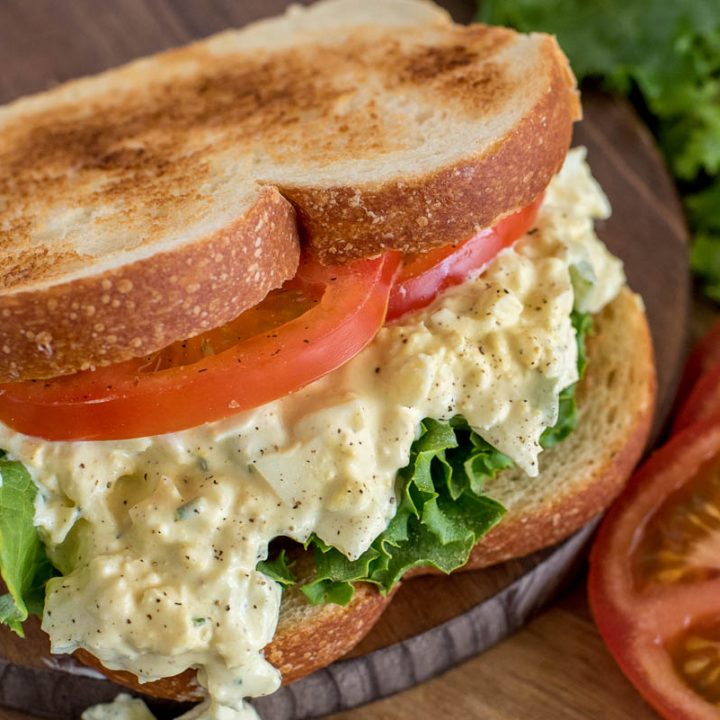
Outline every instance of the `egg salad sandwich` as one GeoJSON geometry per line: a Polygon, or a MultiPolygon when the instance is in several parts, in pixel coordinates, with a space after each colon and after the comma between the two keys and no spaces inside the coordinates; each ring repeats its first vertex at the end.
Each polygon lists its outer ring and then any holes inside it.
{"type": "Polygon", "coordinates": [[[425,0],[328,0],[17,101],[0,109],[0,567],[7,592],[0,599],[0,620],[20,634],[29,615],[39,614],[53,653],[72,654],[123,684],[158,697],[203,701],[197,717],[252,718],[249,700],[338,659],[368,632],[406,573],[482,567],[550,545],[582,526],[617,494],[643,449],[653,409],[655,383],[651,344],[641,301],[626,286],[621,264],[596,237],[593,224],[611,211],[579,148],[567,152],[580,104],[568,63],[552,37],[478,25],[455,26],[445,12],[425,0]]]}

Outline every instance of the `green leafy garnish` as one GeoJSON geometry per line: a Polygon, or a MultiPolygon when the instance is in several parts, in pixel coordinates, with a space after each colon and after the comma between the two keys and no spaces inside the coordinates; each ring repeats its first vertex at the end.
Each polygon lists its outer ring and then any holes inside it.
{"type": "MultiPolygon", "coordinates": [[[[313,536],[306,545],[315,549],[316,579],[300,588],[312,604],[331,602],[344,605],[352,599],[354,582],[372,582],[384,593],[388,593],[409,569],[420,566],[431,566],[448,573],[465,564],[473,547],[502,517],[505,511],[501,504],[484,494],[484,481],[513,466],[512,460],[494,448],[473,431],[464,419],[457,417],[448,422],[427,419],[422,422],[420,437],[412,445],[410,463],[398,473],[399,508],[388,527],[358,559],[350,560],[342,553],[313,536]]],[[[541,443],[544,448],[552,447],[566,438],[577,426],[576,386],[572,385],[561,392],[558,421],[542,434],[541,443]]],[[[593,327],[590,314],[573,311],[570,318],[576,331],[578,375],[582,378],[587,366],[586,337],[593,327]]]]}
{"type": "Polygon", "coordinates": [[[694,236],[691,258],[693,269],[703,280],[706,294],[720,302],[720,14],[717,0],[532,0],[482,0],[478,18],[485,22],[513,26],[523,31],[539,30],[556,34],[578,78],[598,78],[608,89],[629,96],[647,119],[679,185],[694,236]]]}
{"type": "Polygon", "coordinates": [[[362,581],[377,584],[383,593],[388,593],[409,569],[419,566],[431,566],[448,573],[464,564],[477,540],[499,521],[505,511],[499,503],[483,494],[484,479],[512,465],[510,459],[495,450],[468,427],[464,420],[457,418],[446,423],[428,419],[422,423],[420,436],[412,446],[410,462],[398,475],[399,507],[388,527],[359,559],[350,560],[338,550],[328,546],[317,538],[312,539],[316,564],[316,578],[301,588],[311,603],[334,602],[345,605],[353,596],[352,583],[362,581]]]}
{"type": "Polygon", "coordinates": [[[175,516],[176,520],[181,521],[186,520],[194,514],[199,514],[202,503],[202,498],[197,497],[181,505],[176,509],[175,516]]]}
{"type": "Polygon", "coordinates": [[[0,597],[0,623],[6,624],[20,636],[24,636],[22,624],[30,614],[42,614],[46,582],[54,573],[34,524],[34,502],[37,491],[26,469],[19,463],[0,459],[0,573],[9,593],[0,597]]]}
{"type": "Polygon", "coordinates": [[[256,569],[275,581],[284,586],[292,585],[297,581],[288,563],[284,548],[273,560],[262,561],[257,564],[256,569]]]}
{"type": "Polygon", "coordinates": [[[720,302],[720,179],[716,181],[703,191],[686,198],[688,213],[696,229],[694,240],[691,250],[691,264],[695,271],[703,278],[705,283],[704,287],[706,294],[716,302],[720,302]]]}
{"type": "Polygon", "coordinates": [[[327,579],[318,580],[301,587],[302,591],[312,605],[327,604],[334,604],[345,606],[351,601],[354,595],[354,587],[351,582],[327,579]]]}

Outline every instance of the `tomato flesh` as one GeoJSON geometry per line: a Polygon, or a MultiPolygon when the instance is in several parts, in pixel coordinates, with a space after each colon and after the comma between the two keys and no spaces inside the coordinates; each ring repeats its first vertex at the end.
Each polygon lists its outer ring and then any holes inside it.
{"type": "Polygon", "coordinates": [[[667,645],[668,652],[673,659],[675,671],[696,694],[708,702],[720,708],[720,613],[713,617],[705,618],[691,626],[686,632],[667,645]]]}
{"type": "Polygon", "coordinates": [[[198,426],[271,401],[295,391],[347,362],[373,338],[385,319],[390,289],[401,260],[397,254],[390,253],[374,259],[359,261],[346,266],[326,267],[307,261],[285,291],[302,291],[299,306],[288,319],[270,305],[253,318],[245,317],[196,341],[178,344],[152,357],[134,360],[49,381],[23,382],[0,386],[0,420],[18,431],[52,440],[126,439],[172,432],[198,426]],[[271,329],[254,335],[259,327],[266,328],[271,329]],[[283,323],[272,328],[273,318],[283,323]]]}
{"type": "Polygon", "coordinates": [[[179,341],[161,350],[146,357],[140,364],[140,373],[154,372],[196,363],[206,357],[224,352],[236,345],[257,336],[270,333],[310,311],[322,299],[323,289],[319,287],[303,287],[296,278],[292,283],[287,283],[280,289],[273,291],[260,303],[225,325],[190,339],[179,341]]]}
{"type": "Polygon", "coordinates": [[[510,246],[528,230],[534,222],[543,198],[541,194],[531,204],[499,221],[494,227],[483,230],[459,246],[442,247],[427,253],[406,256],[390,297],[387,319],[393,320],[410,311],[422,308],[430,302],[444,289],[463,282],[471,273],[482,271],[500,251],[510,246]]]}
{"type": "Polygon", "coordinates": [[[605,518],[592,551],[589,584],[591,606],[600,632],[620,666],[645,697],[664,717],[676,720],[720,720],[720,321],[691,353],[682,382],[681,397],[685,398],[668,443],[649,458],[605,518]]]}
{"type": "Polygon", "coordinates": [[[701,419],[712,415],[715,410],[720,408],[720,319],[710,329],[692,350],[686,362],[678,393],[676,404],[679,409],[673,424],[673,430],[678,431],[701,419]]]}
{"type": "Polygon", "coordinates": [[[699,470],[692,480],[668,495],[654,512],[632,556],[631,563],[638,589],[647,588],[657,584],[691,583],[720,577],[720,486],[720,467],[716,461],[712,461],[699,470]]]}
{"type": "Polygon", "coordinates": [[[602,637],[626,674],[646,698],[664,717],[679,720],[719,718],[720,712],[715,704],[715,670],[701,671],[697,652],[703,637],[712,637],[718,624],[720,589],[720,512],[720,418],[719,414],[674,436],[642,466],[604,520],[592,550],[589,583],[591,608],[602,637]]]}

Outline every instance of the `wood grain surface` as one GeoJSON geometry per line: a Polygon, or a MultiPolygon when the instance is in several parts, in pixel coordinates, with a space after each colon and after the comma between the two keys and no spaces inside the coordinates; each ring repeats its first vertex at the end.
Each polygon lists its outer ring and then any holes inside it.
{"type": "MultiPolygon", "coordinates": [[[[434,718],[439,716],[479,718],[644,718],[653,716],[637,698],[607,656],[587,616],[582,589],[577,589],[572,596],[508,641],[451,673],[398,697],[335,718],[434,718]]],[[[0,102],[82,75],[276,12],[284,0],[68,0],[0,0],[0,102]]],[[[645,296],[657,353],[661,393],[656,431],[670,404],[685,345],[688,292],[685,231],[679,205],[649,136],[627,106],[599,94],[585,98],[587,120],[578,128],[577,141],[588,145],[594,172],[611,196],[615,214],[600,231],[605,240],[625,261],[631,285],[645,296]]],[[[358,651],[363,653],[382,648],[448,620],[509,585],[548,556],[541,554],[484,571],[447,578],[421,579],[405,585],[378,626],[358,651]]],[[[473,3],[447,2],[458,19],[466,20],[472,15],[473,3]]],[[[13,646],[16,662],[23,662],[23,646],[13,646]]],[[[0,710],[0,718],[28,717],[0,710]]]]}
{"type": "MultiPolygon", "coordinates": [[[[332,716],[327,720],[435,720],[439,718],[471,720],[658,720],[658,716],[645,704],[616,666],[596,632],[588,613],[582,578],[573,590],[553,607],[505,642],[442,676],[398,696],[351,711],[332,716]]],[[[33,720],[26,714],[0,708],[0,720],[33,720]]]]}

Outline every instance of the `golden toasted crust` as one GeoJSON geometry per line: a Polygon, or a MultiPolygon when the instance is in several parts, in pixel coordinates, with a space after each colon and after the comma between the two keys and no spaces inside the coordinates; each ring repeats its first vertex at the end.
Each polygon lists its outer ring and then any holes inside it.
{"type": "Polygon", "coordinates": [[[0,295],[0,382],[53,377],[92,367],[115,363],[155,351],[178,339],[188,338],[229,321],[264,298],[268,292],[294,275],[299,261],[299,245],[293,208],[276,190],[267,188],[249,211],[231,224],[197,242],[92,276],[36,290],[0,295]]]}
{"type": "MultiPolygon", "coordinates": [[[[331,604],[312,607],[297,589],[288,590],[283,598],[280,618],[273,641],[265,648],[265,657],[281,672],[283,684],[289,683],[329,664],[347,653],[368,633],[390,601],[390,597],[383,597],[371,585],[359,584],[351,603],[345,607],[331,604]]],[[[202,690],[195,679],[195,670],[188,670],[178,675],[153,682],[142,684],[129,672],[109,670],[87,651],[79,650],[74,654],[81,662],[102,672],[111,680],[136,691],[156,697],[184,702],[199,701],[203,699],[202,690]]]]}
{"type": "MultiPolygon", "coordinates": [[[[476,154],[470,150],[458,161],[415,176],[393,178],[386,183],[320,188],[295,187],[281,184],[281,190],[296,206],[304,237],[321,260],[327,262],[362,257],[391,249],[407,252],[423,252],[434,247],[462,242],[482,228],[494,225],[502,216],[527,205],[542,192],[564,161],[571,139],[573,121],[580,118],[580,108],[575,89],[575,82],[564,56],[552,38],[546,36],[541,39],[537,72],[547,74],[546,88],[534,105],[510,131],[476,154]]],[[[450,86],[480,102],[495,97],[485,108],[496,106],[506,90],[499,69],[490,62],[480,73],[464,66],[474,57],[468,49],[476,38],[492,52],[500,50],[509,40],[506,29],[473,26],[455,30],[457,44],[422,50],[425,55],[406,62],[424,68],[415,70],[413,76],[432,86],[450,86]]]]}
{"type": "Polygon", "coordinates": [[[389,248],[416,252],[460,241],[529,202],[543,189],[562,163],[579,107],[573,76],[554,38],[483,26],[459,27],[425,2],[374,0],[363,17],[364,3],[342,0],[314,6],[257,26],[220,35],[13,103],[0,111],[0,382],[43,378],[140,356],[228,321],[291,275],[299,251],[290,208],[277,197],[278,190],[296,207],[300,234],[321,259],[332,262],[370,256],[389,248]]]}
{"type": "Polygon", "coordinates": [[[195,670],[188,670],[180,674],[154,682],[140,683],[136,676],[128,672],[119,670],[110,670],[104,667],[97,658],[83,649],[79,649],[74,654],[75,658],[84,664],[101,672],[109,679],[114,682],[130,689],[153,697],[172,700],[179,702],[200,702],[203,698],[202,689],[197,683],[195,670]]]}
{"type": "Polygon", "coordinates": [[[368,633],[392,598],[380,595],[375,587],[367,584],[358,584],[352,602],[346,607],[335,605],[309,606],[300,592],[284,600],[285,609],[281,614],[276,633],[271,644],[265,650],[266,658],[281,671],[284,683],[289,683],[327,665],[346,654],[368,633]]]}
{"type": "MultiPolygon", "coordinates": [[[[507,472],[487,484],[487,491],[506,505],[508,511],[503,521],[476,546],[465,569],[476,569],[532,552],[565,538],[610,504],[623,487],[645,448],[654,408],[656,383],[651,337],[640,300],[626,289],[594,319],[595,334],[588,341],[589,364],[587,373],[579,387],[579,425],[575,432],[558,446],[544,453],[540,477],[532,479],[521,473],[507,472]]],[[[310,607],[296,589],[286,593],[275,638],[265,651],[269,660],[282,671],[284,683],[296,680],[346,654],[369,631],[389,601],[369,585],[360,585],[352,603],[345,608],[334,605],[310,607]]],[[[199,699],[193,671],[141,687],[129,673],[103,671],[114,680],[145,693],[178,700],[199,699]]],[[[79,650],[79,659],[102,670],[97,660],[79,650]]],[[[299,560],[307,573],[308,557],[299,560]]]]}

